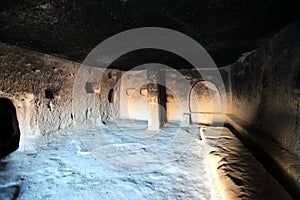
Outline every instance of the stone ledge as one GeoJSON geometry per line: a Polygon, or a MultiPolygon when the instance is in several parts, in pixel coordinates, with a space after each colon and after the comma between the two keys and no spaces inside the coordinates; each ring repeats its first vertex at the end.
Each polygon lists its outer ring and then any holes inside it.
{"type": "Polygon", "coordinates": [[[300,199],[300,157],[294,154],[283,148],[273,140],[265,136],[262,131],[250,125],[246,122],[233,115],[228,115],[226,119],[226,125],[246,146],[253,154],[257,160],[261,162],[269,173],[273,175],[280,183],[291,195],[295,199],[300,199]]]}
{"type": "Polygon", "coordinates": [[[211,151],[206,159],[212,174],[217,180],[219,187],[222,192],[224,199],[263,200],[268,200],[279,199],[285,200],[292,199],[285,189],[270,175],[266,172],[264,168],[254,157],[251,153],[233,133],[228,128],[218,127],[210,127],[210,133],[205,133],[208,129],[199,129],[204,142],[211,147],[211,151]],[[218,134],[218,130],[222,132],[218,134]]]}

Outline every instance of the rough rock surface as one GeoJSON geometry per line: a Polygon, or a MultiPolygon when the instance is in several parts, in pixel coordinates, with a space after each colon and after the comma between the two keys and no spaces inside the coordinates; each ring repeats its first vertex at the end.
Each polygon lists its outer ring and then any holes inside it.
{"type": "Polygon", "coordinates": [[[9,186],[0,186],[0,199],[7,200],[14,200],[18,199],[19,191],[20,191],[20,187],[17,185],[13,185],[9,186]]]}
{"type": "Polygon", "coordinates": [[[247,148],[251,151],[257,160],[262,163],[269,173],[273,175],[280,183],[290,194],[294,199],[299,199],[300,195],[300,160],[298,155],[294,154],[289,151],[285,149],[279,144],[272,140],[268,137],[260,130],[250,125],[246,122],[232,115],[228,115],[226,121],[227,121],[227,125],[235,134],[242,141],[246,144],[247,148]]]}
{"type": "MultiPolygon", "coordinates": [[[[205,199],[218,200],[222,199],[216,182],[216,178],[212,177],[209,168],[199,154],[203,147],[199,138],[196,137],[194,143],[188,147],[179,159],[166,165],[162,168],[154,171],[150,171],[142,173],[135,173],[112,168],[93,156],[89,151],[82,143],[82,135],[97,147],[105,149],[105,146],[98,145],[104,141],[96,140],[104,133],[97,131],[93,126],[88,129],[77,129],[78,135],[74,134],[74,130],[61,130],[49,137],[45,136],[40,146],[40,148],[34,151],[19,151],[15,152],[2,161],[3,165],[0,169],[0,185],[19,185],[20,189],[18,200],[27,199],[67,199],[131,199],[135,200],[142,199],[205,199]]],[[[116,139],[112,141],[114,145],[128,146],[128,153],[136,156],[146,149],[136,149],[129,136],[121,132],[117,132],[113,126],[105,125],[107,130],[114,130],[112,136],[116,139]]],[[[173,137],[175,133],[171,131],[169,134],[160,134],[156,141],[158,145],[166,145],[173,137]]],[[[111,152],[103,156],[117,158],[117,152],[111,152]]],[[[133,127],[131,122],[127,126],[127,130],[136,131],[137,127],[133,127]]],[[[120,163],[126,161],[130,161],[128,157],[120,157],[120,163]]],[[[178,140],[178,145],[186,145],[184,140],[178,140]]],[[[174,154],[173,149],[169,148],[165,153],[174,154]]],[[[144,160],[145,164],[151,165],[152,163],[144,160]]],[[[156,156],[160,157],[160,152],[158,149],[156,156]]]]}
{"type": "Polygon", "coordinates": [[[1,70],[0,79],[0,96],[11,99],[16,107],[18,119],[20,123],[21,133],[25,133],[28,137],[40,134],[45,134],[59,129],[68,126],[72,123],[71,108],[72,88],[76,71],[79,68],[80,64],[68,61],[43,54],[22,49],[16,47],[1,43],[0,58],[0,66],[1,70]]]}
{"type": "Polygon", "coordinates": [[[238,62],[230,66],[231,71],[232,99],[232,108],[230,112],[236,116],[261,129],[271,138],[288,150],[300,156],[300,128],[299,124],[300,116],[299,112],[300,72],[300,22],[298,21],[280,32],[271,39],[267,41],[258,49],[246,55],[238,62]]]}
{"type": "Polygon", "coordinates": [[[261,200],[274,200],[272,199],[285,200],[292,199],[282,186],[270,175],[266,172],[264,168],[245,147],[233,134],[229,129],[222,127],[218,127],[213,131],[208,134],[207,133],[206,127],[202,127],[201,132],[205,143],[212,146],[212,150],[210,154],[207,158],[207,160],[211,167],[211,170],[215,173],[218,178],[219,185],[222,190],[225,199],[237,199],[250,200],[254,199],[261,200]],[[222,133],[215,133],[217,129],[222,129],[222,133]]]}
{"type": "MultiPolygon", "coordinates": [[[[292,19],[298,13],[294,1],[284,0],[246,0],[242,1],[222,0],[205,1],[201,0],[149,0],[145,1],[135,0],[87,0],[83,1],[75,0],[12,0],[6,1],[2,0],[0,4],[0,37],[2,42],[8,42],[35,50],[57,54],[69,59],[82,61],[91,49],[107,38],[122,31],[139,27],[161,27],[170,28],[184,33],[192,37],[202,44],[213,56],[219,66],[233,63],[241,53],[256,48],[262,39],[273,33],[292,19]]],[[[134,56],[135,61],[141,57],[134,56]]]]}
{"type": "MultiPolygon", "coordinates": [[[[93,199],[207,199],[215,200],[226,199],[262,199],[267,200],[279,199],[286,200],[291,199],[284,189],[270,176],[243,145],[228,129],[220,127],[213,128],[213,132],[208,135],[206,131],[207,127],[195,125],[188,127],[183,127],[194,140],[187,145],[185,138],[181,138],[173,145],[169,145],[175,135],[177,124],[170,124],[158,135],[148,138],[143,138],[140,145],[132,141],[139,139],[123,132],[134,134],[138,132],[145,133],[142,129],[148,123],[137,122],[133,125],[131,120],[130,123],[119,123],[120,132],[114,124],[102,125],[102,131],[93,126],[73,129],[64,129],[51,136],[44,136],[39,149],[28,151],[17,151],[0,162],[0,183],[4,187],[0,187],[0,191],[5,191],[3,195],[18,193],[18,199],[84,199],[88,198],[93,199]],[[166,146],[165,155],[174,155],[178,158],[154,171],[146,171],[142,173],[132,173],[130,169],[141,169],[134,164],[143,152],[155,151],[155,157],[160,158],[163,153],[159,146],[166,146]],[[115,145],[120,151],[125,149],[127,157],[122,156],[116,151],[101,155],[117,162],[113,164],[100,159],[94,154],[107,151],[107,146],[102,145],[104,141],[99,139],[104,135],[108,134],[111,147],[115,145]],[[221,136],[213,135],[221,129],[221,136]],[[206,158],[202,157],[209,151],[212,151],[206,158]],[[125,162],[129,168],[121,168],[125,162]],[[176,155],[179,149],[182,155],[176,155]],[[17,190],[12,190],[12,187],[17,186],[17,190]],[[155,143],[148,143],[151,139],[155,143]]],[[[158,164],[144,158],[141,165],[147,168],[158,164]]]]}

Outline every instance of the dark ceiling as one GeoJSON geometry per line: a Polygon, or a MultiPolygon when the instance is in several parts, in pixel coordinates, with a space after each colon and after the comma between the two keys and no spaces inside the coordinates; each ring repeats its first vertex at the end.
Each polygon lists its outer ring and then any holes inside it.
{"type": "MultiPolygon", "coordinates": [[[[82,61],[94,47],[105,39],[119,32],[134,28],[150,26],[170,28],[186,34],[196,40],[207,49],[219,67],[234,62],[242,53],[256,48],[260,43],[297,18],[295,5],[289,0],[191,0],[65,0],[1,0],[0,5],[0,35],[1,41],[31,49],[52,54],[72,60],[82,61]]],[[[165,59],[178,65],[184,65],[184,62],[177,62],[173,56],[159,52],[141,52],[143,53],[128,54],[114,64],[122,68],[131,65],[138,59],[148,56],[147,63],[151,57],[155,60],[165,59]]]]}

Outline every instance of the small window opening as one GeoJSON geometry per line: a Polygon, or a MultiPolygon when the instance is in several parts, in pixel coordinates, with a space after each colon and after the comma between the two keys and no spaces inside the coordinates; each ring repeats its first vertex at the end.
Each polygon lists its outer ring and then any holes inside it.
{"type": "Polygon", "coordinates": [[[113,103],[114,101],[114,99],[113,94],[114,96],[113,92],[114,93],[113,89],[110,89],[109,93],[108,94],[108,99],[109,103],[113,103]]]}
{"type": "Polygon", "coordinates": [[[45,92],[45,97],[48,99],[54,99],[54,95],[52,90],[48,89],[46,89],[45,92]]]}

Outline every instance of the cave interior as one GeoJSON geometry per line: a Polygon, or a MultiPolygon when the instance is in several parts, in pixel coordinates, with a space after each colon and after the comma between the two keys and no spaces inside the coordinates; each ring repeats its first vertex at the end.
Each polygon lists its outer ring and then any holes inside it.
{"type": "Polygon", "coordinates": [[[69,0],[11,0],[0,2],[0,181],[0,199],[265,199],[300,199],[300,22],[295,1],[287,0],[247,0],[240,2],[229,0],[200,1],[196,0],[145,0],[69,0]]]}

